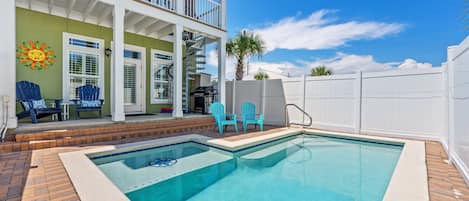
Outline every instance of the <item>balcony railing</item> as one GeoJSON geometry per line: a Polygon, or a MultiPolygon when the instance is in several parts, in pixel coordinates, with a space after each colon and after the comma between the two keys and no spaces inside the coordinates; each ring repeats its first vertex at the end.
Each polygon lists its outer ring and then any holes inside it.
{"type": "Polygon", "coordinates": [[[140,0],[148,3],[153,5],[185,16],[206,24],[220,28],[224,28],[222,22],[224,19],[222,15],[223,11],[222,2],[221,0],[140,0]],[[181,9],[178,9],[179,4],[183,4],[181,9]]]}
{"type": "Polygon", "coordinates": [[[207,24],[218,27],[221,27],[221,4],[219,1],[211,0],[184,0],[185,6],[184,5],[185,11],[185,15],[189,17],[207,24]]]}
{"type": "Polygon", "coordinates": [[[176,11],[176,0],[141,0],[156,6],[172,11],[176,11]]]}

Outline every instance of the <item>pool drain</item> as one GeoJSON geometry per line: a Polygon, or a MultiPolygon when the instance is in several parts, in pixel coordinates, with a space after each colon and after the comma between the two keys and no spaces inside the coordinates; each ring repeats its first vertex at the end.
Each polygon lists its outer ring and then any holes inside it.
{"type": "Polygon", "coordinates": [[[158,159],[154,161],[149,164],[149,166],[156,167],[169,167],[174,165],[178,162],[177,161],[176,159],[158,159]]]}

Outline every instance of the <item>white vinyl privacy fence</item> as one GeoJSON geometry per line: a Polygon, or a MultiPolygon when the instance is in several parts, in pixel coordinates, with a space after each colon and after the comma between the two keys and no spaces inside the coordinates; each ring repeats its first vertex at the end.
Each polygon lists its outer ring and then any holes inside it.
{"type": "MultiPolygon", "coordinates": [[[[452,160],[468,180],[469,176],[469,43],[469,36],[462,44],[448,48],[448,62],[443,64],[441,68],[404,70],[394,70],[383,72],[374,72],[316,77],[292,78],[281,80],[245,81],[235,81],[227,82],[227,111],[239,114],[242,103],[249,102],[256,104],[258,113],[264,113],[266,124],[285,125],[285,112],[284,108],[286,104],[295,104],[308,113],[312,118],[312,128],[395,137],[399,137],[440,141],[448,152],[452,160]]],[[[304,116],[300,111],[292,107],[287,110],[290,122],[308,123],[309,119],[304,116]]]]}
{"type": "MultiPolygon", "coordinates": [[[[285,104],[295,104],[308,113],[312,118],[312,128],[343,131],[367,134],[368,133],[425,139],[440,140],[443,135],[447,133],[447,128],[444,119],[447,119],[447,94],[443,80],[446,75],[444,67],[434,69],[412,70],[399,70],[375,73],[360,73],[345,75],[337,75],[322,77],[313,77],[293,78],[281,80],[247,81],[227,82],[227,111],[239,114],[243,102],[251,102],[256,104],[259,113],[264,113],[267,124],[285,125],[285,104]]],[[[300,123],[308,123],[309,119],[304,117],[303,113],[291,106],[288,110],[289,121],[300,123]]]]}
{"type": "Polygon", "coordinates": [[[449,121],[448,150],[451,159],[463,173],[467,182],[469,178],[469,51],[469,37],[460,44],[461,45],[453,46],[448,48],[448,61],[446,65],[448,66],[448,76],[449,82],[448,86],[449,90],[449,121]]]}

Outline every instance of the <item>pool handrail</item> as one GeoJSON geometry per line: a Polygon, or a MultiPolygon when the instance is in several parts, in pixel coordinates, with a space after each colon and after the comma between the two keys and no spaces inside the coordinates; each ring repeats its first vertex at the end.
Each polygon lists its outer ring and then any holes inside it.
{"type": "Polygon", "coordinates": [[[313,121],[311,116],[305,111],[297,105],[295,104],[286,104],[285,107],[285,124],[288,128],[292,125],[296,125],[301,126],[305,128],[306,127],[310,127],[312,125],[313,121]],[[303,118],[303,123],[300,123],[290,122],[288,118],[288,107],[289,107],[292,106],[299,110],[301,112],[306,116],[309,118],[309,123],[307,124],[304,123],[304,119],[303,118]]]}

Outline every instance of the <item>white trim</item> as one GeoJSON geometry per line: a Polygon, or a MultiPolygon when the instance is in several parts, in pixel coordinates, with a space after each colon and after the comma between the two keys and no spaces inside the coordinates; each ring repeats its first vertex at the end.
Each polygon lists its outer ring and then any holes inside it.
{"type": "MultiPolygon", "coordinates": [[[[155,100],[154,98],[155,96],[154,90],[153,90],[155,86],[154,77],[154,65],[156,65],[159,60],[157,59],[155,59],[155,54],[160,54],[170,56],[172,57],[172,60],[169,62],[168,60],[168,64],[174,62],[174,57],[172,52],[162,51],[164,50],[151,49],[150,62],[150,74],[151,72],[150,79],[150,104],[154,105],[157,104],[171,104],[170,97],[168,97],[168,99],[155,100]]],[[[167,82],[170,87],[170,81],[168,80],[167,82]]],[[[169,87],[168,86],[168,90],[173,90],[169,87]]],[[[161,81],[162,84],[165,81],[161,81]]]]}
{"type": "Polygon", "coordinates": [[[104,52],[105,48],[105,43],[103,39],[96,38],[80,35],[63,32],[63,42],[62,47],[63,53],[62,51],[63,56],[62,71],[62,78],[63,82],[62,89],[62,96],[65,103],[68,103],[70,100],[69,93],[70,95],[70,81],[69,64],[68,62],[69,58],[69,54],[71,51],[90,54],[96,54],[99,56],[98,65],[98,70],[99,72],[98,79],[100,90],[100,98],[105,100],[105,64],[104,60],[105,54],[104,52]],[[99,49],[69,45],[69,38],[74,38],[87,41],[95,42],[99,44],[99,49]]]}

